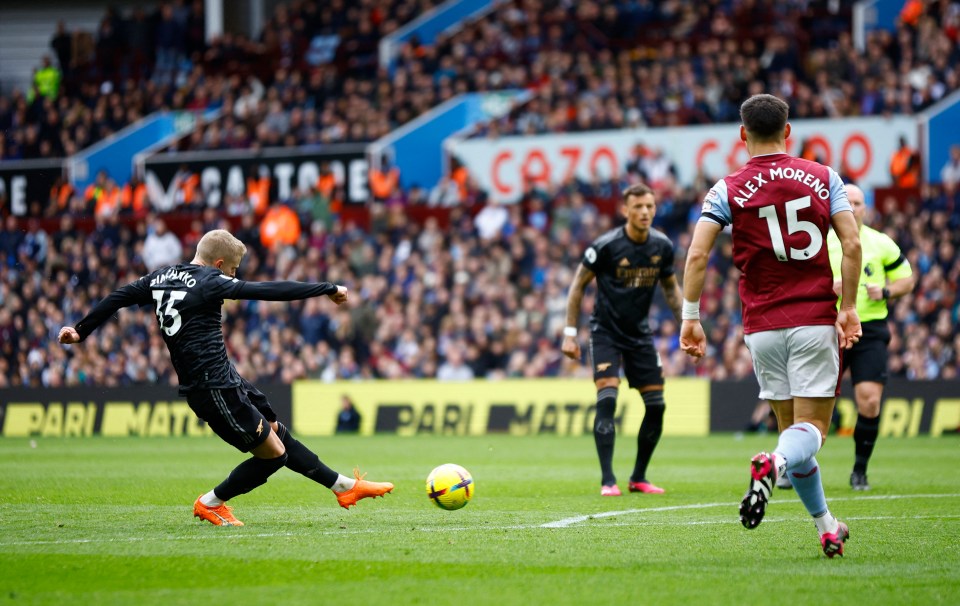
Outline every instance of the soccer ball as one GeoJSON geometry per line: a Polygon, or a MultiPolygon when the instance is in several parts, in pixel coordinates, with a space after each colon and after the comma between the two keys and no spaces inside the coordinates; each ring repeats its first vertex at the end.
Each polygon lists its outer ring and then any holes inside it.
{"type": "Polygon", "coordinates": [[[439,507],[446,510],[456,510],[465,506],[474,495],[475,487],[471,474],[461,466],[448,463],[439,466],[432,470],[426,481],[426,491],[429,498],[439,507]]]}

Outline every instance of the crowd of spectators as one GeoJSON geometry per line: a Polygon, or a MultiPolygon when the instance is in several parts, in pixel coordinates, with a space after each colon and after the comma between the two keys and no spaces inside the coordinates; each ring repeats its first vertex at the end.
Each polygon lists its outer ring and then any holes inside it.
{"type": "Polygon", "coordinates": [[[476,131],[479,136],[736,121],[739,101],[756,92],[774,92],[789,101],[793,118],[917,113],[960,86],[960,4],[954,0],[907,2],[895,32],[869,32],[862,52],[853,47],[851,3],[823,1],[693,0],[611,2],[556,0],[513,0],[501,3],[490,13],[427,45],[414,38],[404,45],[392,67],[380,66],[377,51],[381,38],[436,5],[440,0],[366,0],[362,2],[295,0],[279,4],[257,39],[227,33],[208,42],[203,39],[203,0],[163,0],[150,11],[138,8],[126,16],[111,8],[104,17],[95,38],[85,45],[65,44],[62,24],[51,43],[64,74],[62,94],[33,90],[0,98],[0,151],[0,158],[59,157],[73,153],[158,109],[220,110],[216,117],[176,144],[179,149],[207,150],[372,141],[461,92],[524,88],[535,92],[532,101],[476,131]]]}
{"type": "MultiPolygon", "coordinates": [[[[433,0],[290,1],[279,5],[257,41],[227,34],[206,44],[196,27],[204,2],[161,1],[152,14],[137,8],[128,18],[109,10],[92,44],[66,44],[62,25],[51,43],[63,72],[62,85],[45,64],[34,90],[0,98],[0,159],[68,156],[156,109],[218,109],[221,117],[198,129],[180,145],[193,150],[372,140],[459,92],[527,86],[536,92],[530,103],[479,129],[477,134],[534,133],[735,120],[738,102],[752,92],[773,91],[789,100],[793,117],[914,113],[957,87],[959,5],[955,1],[909,2],[896,34],[872,33],[862,54],[851,46],[848,3],[729,1],[620,2],[520,0],[502,3],[489,15],[427,46],[414,40],[403,47],[392,74],[377,65],[376,46],[381,37],[437,3],[433,0]],[[327,47],[310,46],[319,35],[327,47]]],[[[655,185],[659,204],[656,224],[677,244],[680,271],[709,176],[677,184],[669,160],[655,150],[637,150],[619,182],[569,183],[527,191],[519,205],[500,206],[455,171],[434,189],[391,190],[371,201],[369,227],[350,221],[327,191],[297,191],[289,201],[305,227],[293,245],[265,246],[249,200],[225,200],[226,216],[196,203],[190,229],[174,235],[142,200],[143,184],[96,183],[89,194],[59,189],[49,206],[62,223],[47,234],[35,218],[22,224],[8,216],[0,233],[0,385],[112,385],[176,381],[150,309],[128,309],[81,345],[64,349],[54,340],[60,325],[72,324],[109,290],[177,258],[189,259],[200,234],[230,222],[250,250],[240,272],[245,279],[325,280],[349,285],[351,303],[338,309],[324,299],[290,303],[227,302],[224,312],[229,352],[243,375],[258,380],[432,377],[447,380],[483,377],[590,376],[589,367],[566,360],[559,352],[567,289],[584,246],[617,222],[608,204],[628,181],[640,179],[655,185]],[[413,223],[408,208],[418,204],[449,207],[449,225],[413,223]],[[75,217],[94,214],[97,224],[89,236],[75,227],[75,217]]],[[[881,198],[873,224],[898,241],[921,278],[914,293],[896,301],[892,311],[891,374],[911,378],[955,378],[960,370],[960,264],[955,251],[960,244],[959,147],[942,171],[944,188],[924,187],[904,209],[881,198]]],[[[713,348],[705,362],[695,366],[678,348],[678,325],[660,297],[650,316],[667,376],[698,375],[719,379],[749,377],[753,372],[740,327],[740,307],[729,241],[712,257],[704,293],[704,325],[713,348]]],[[[591,291],[581,306],[586,317],[594,305],[591,291]]]]}
{"type": "Polygon", "coordinates": [[[960,86],[958,34],[960,5],[955,2],[928,2],[917,11],[902,14],[896,33],[881,30],[869,33],[862,53],[854,47],[849,3],[822,2],[695,2],[576,3],[577,20],[564,19],[567,4],[561,0],[535,0],[504,6],[495,18],[453,37],[438,49],[438,57],[467,56],[462,73],[471,74],[479,89],[504,80],[526,84],[537,92],[533,102],[478,130],[479,135],[521,134],[736,121],[740,100],[761,91],[779,95],[790,104],[792,118],[818,118],[868,115],[911,114],[922,110],[960,86]]]}
{"type": "Polygon", "coordinates": [[[227,32],[206,42],[203,0],[163,0],[151,6],[134,8],[127,14],[110,7],[103,16],[96,32],[72,31],[61,21],[51,39],[51,55],[37,58],[39,66],[31,87],[0,96],[0,160],[68,157],[157,110],[218,111],[222,117],[182,145],[200,149],[243,148],[339,141],[370,141],[389,131],[392,125],[370,107],[379,39],[438,4],[440,0],[289,1],[278,5],[257,39],[227,32]],[[312,52],[311,42],[325,39],[334,42],[328,54],[312,52]]]}
{"type": "MultiPolygon", "coordinates": [[[[601,211],[572,183],[551,190],[531,192],[523,203],[471,213],[455,207],[443,229],[435,217],[416,225],[402,206],[387,207],[365,229],[347,220],[315,221],[292,246],[263,247],[254,217],[247,213],[232,229],[250,249],[239,273],[246,280],[325,280],[350,286],[350,303],[337,308],[323,298],[291,303],[226,301],[223,313],[229,353],[243,375],[264,382],[302,379],[338,380],[421,377],[445,379],[573,376],[590,377],[590,366],[565,360],[559,349],[567,289],[586,243],[618,222],[611,213],[601,211]]],[[[9,217],[0,233],[0,386],[119,385],[176,381],[151,309],[126,309],[83,344],[66,349],[56,342],[58,327],[75,323],[95,302],[116,287],[177,256],[188,260],[201,234],[210,228],[228,226],[226,217],[211,209],[195,217],[189,230],[173,240],[159,216],[125,224],[113,218],[98,222],[92,234],[78,232],[70,216],[64,216],[58,230],[45,233],[34,219],[25,228],[9,217]]],[[[895,200],[881,199],[872,224],[899,242],[919,277],[915,292],[896,301],[891,312],[891,375],[915,379],[956,378],[960,369],[960,291],[960,210],[937,189],[924,188],[924,197],[898,209],[895,200]]],[[[704,325],[712,348],[703,363],[696,365],[678,349],[678,325],[659,294],[649,317],[667,376],[695,375],[721,379],[750,377],[752,368],[742,333],[736,271],[732,264],[730,241],[724,241],[711,259],[704,294],[704,325]]],[[[682,194],[661,203],[655,225],[667,233],[677,246],[677,269],[681,270],[699,208],[697,193],[682,194]]],[[[595,294],[590,290],[582,303],[581,337],[585,339],[595,294]]]]}
{"type": "Polygon", "coordinates": [[[774,92],[789,101],[793,118],[910,114],[923,110],[960,86],[958,34],[960,3],[934,2],[903,16],[896,32],[870,32],[863,52],[854,49],[849,3],[728,1],[612,2],[553,0],[515,0],[501,3],[492,13],[426,45],[415,39],[404,45],[392,69],[370,67],[345,70],[341,61],[300,69],[283,64],[267,82],[255,112],[227,115],[222,124],[212,124],[180,147],[194,149],[216,149],[225,134],[242,124],[250,146],[311,145],[333,141],[371,141],[458,94],[513,88],[533,90],[534,98],[501,119],[478,126],[475,135],[527,134],[736,121],[739,102],[751,93],[774,92]]]}

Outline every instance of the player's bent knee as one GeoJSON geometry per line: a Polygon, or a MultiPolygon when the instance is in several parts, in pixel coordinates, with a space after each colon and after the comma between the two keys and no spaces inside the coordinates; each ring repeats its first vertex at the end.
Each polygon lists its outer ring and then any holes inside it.
{"type": "Polygon", "coordinates": [[[254,456],[263,459],[273,459],[285,455],[286,449],[276,432],[271,432],[265,441],[249,452],[254,456]]]}
{"type": "Polygon", "coordinates": [[[615,388],[619,388],[619,378],[613,377],[605,378],[596,379],[595,383],[597,390],[611,387],[615,388]]]}

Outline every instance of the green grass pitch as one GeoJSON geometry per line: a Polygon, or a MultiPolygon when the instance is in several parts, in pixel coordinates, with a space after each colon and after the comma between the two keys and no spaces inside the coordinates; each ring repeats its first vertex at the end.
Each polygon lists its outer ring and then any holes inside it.
{"type": "MultiPolygon", "coordinates": [[[[823,604],[841,600],[867,604],[957,604],[960,599],[960,442],[955,438],[880,439],[869,471],[873,491],[855,494],[847,484],[853,454],[850,438],[831,437],[819,455],[831,509],[851,527],[845,557],[828,560],[820,550],[815,528],[793,492],[777,491],[763,523],[751,532],[739,526],[736,508],[747,484],[749,456],[774,446],[776,437],[719,435],[706,438],[663,438],[649,471],[649,478],[667,489],[667,494],[599,497],[599,472],[591,437],[341,437],[304,439],[332,467],[347,474],[357,464],[374,480],[393,480],[397,490],[384,499],[366,500],[350,511],[341,510],[327,490],[290,471],[282,470],[264,486],[232,501],[243,528],[217,528],[192,518],[192,501],[220,481],[243,456],[215,438],[124,439],[0,439],[0,604],[385,604],[744,604],[823,604]],[[438,509],[425,497],[424,480],[435,464],[458,462],[473,473],[477,494],[468,507],[452,513],[438,509]]],[[[625,490],[635,450],[634,440],[625,436],[617,442],[616,469],[625,490]]]]}

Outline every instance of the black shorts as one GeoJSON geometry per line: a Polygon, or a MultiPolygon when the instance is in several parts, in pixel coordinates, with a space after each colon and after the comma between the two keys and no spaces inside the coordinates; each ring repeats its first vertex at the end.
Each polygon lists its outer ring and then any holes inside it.
{"type": "Polygon", "coordinates": [[[841,377],[847,368],[851,368],[851,378],[854,385],[866,381],[886,384],[888,376],[888,347],[891,337],[886,320],[867,321],[862,324],[863,336],[851,349],[842,351],[841,360],[842,364],[841,377]]]}
{"type": "Polygon", "coordinates": [[[646,386],[664,384],[663,370],[659,355],[654,346],[652,340],[640,340],[627,344],[602,330],[593,330],[590,336],[590,355],[593,366],[594,381],[603,378],[619,378],[622,364],[624,374],[631,388],[638,388],[646,386]]]}
{"type": "Polygon", "coordinates": [[[214,389],[192,392],[187,395],[187,401],[192,410],[200,419],[204,420],[219,437],[242,452],[248,452],[263,443],[268,437],[271,431],[270,423],[277,420],[277,415],[270,405],[266,396],[246,380],[241,379],[241,385],[235,388],[214,389]]]}

